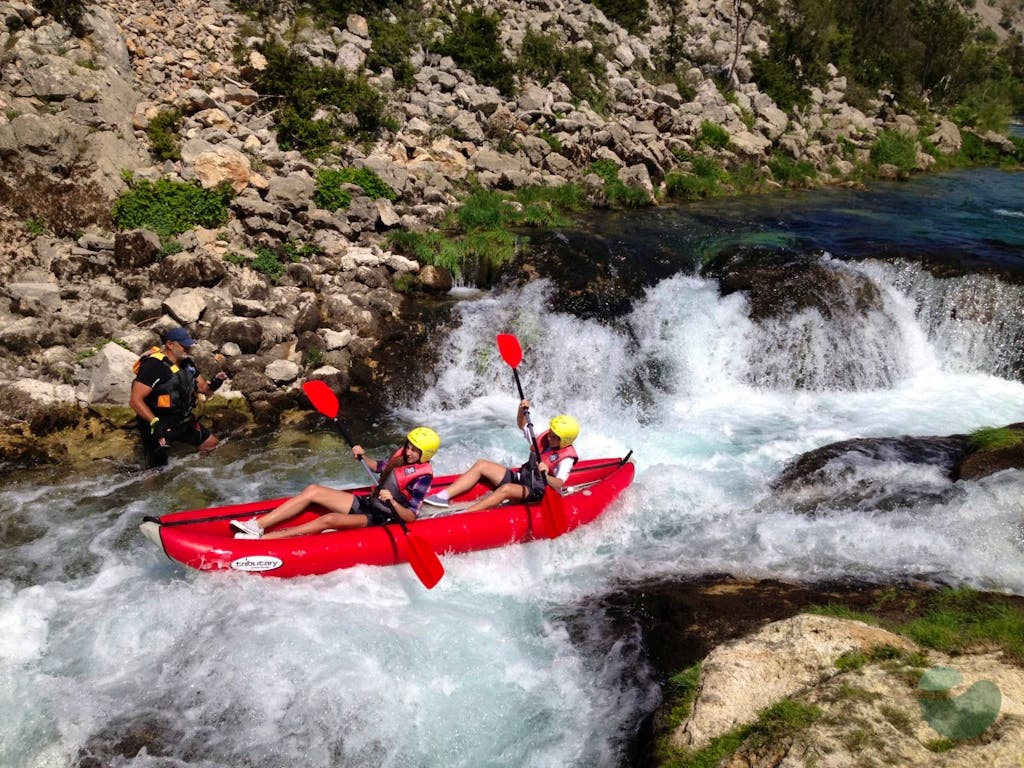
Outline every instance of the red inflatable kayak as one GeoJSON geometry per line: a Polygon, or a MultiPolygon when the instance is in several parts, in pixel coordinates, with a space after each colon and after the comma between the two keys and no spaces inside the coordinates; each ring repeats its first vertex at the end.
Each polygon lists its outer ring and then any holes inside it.
{"type": "MultiPolygon", "coordinates": [[[[244,504],[176,512],[160,517],[146,517],[140,530],[174,561],[198,570],[234,570],[283,577],[320,574],[357,565],[391,565],[410,562],[410,542],[431,547],[439,555],[462,553],[552,537],[546,529],[540,503],[507,505],[474,513],[447,511],[408,524],[409,536],[396,524],[274,540],[235,540],[228,521],[247,518],[270,511],[286,499],[282,498],[244,504]]],[[[635,467],[626,459],[598,459],[577,462],[561,499],[568,531],[594,520],[632,483],[635,467]]],[[[454,508],[487,493],[489,489],[481,485],[453,501],[454,508]]],[[[435,493],[455,480],[455,476],[436,477],[430,493],[435,493]]],[[[317,512],[310,510],[283,525],[297,525],[312,519],[317,512]]],[[[369,493],[370,487],[351,489],[357,495],[369,493]]]]}

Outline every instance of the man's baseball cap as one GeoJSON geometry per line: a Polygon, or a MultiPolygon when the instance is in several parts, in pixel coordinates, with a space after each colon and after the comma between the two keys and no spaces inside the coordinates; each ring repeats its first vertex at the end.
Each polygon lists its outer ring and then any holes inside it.
{"type": "Polygon", "coordinates": [[[189,347],[193,346],[195,342],[186,329],[179,327],[175,327],[167,331],[165,337],[165,342],[176,342],[180,344],[184,347],[189,347]]]}

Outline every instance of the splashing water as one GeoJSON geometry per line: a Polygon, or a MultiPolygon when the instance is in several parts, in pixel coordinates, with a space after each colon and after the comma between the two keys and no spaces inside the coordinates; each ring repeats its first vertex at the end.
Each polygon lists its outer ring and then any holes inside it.
{"type": "Polygon", "coordinates": [[[598,522],[558,539],[445,559],[446,576],[428,593],[406,568],[357,568],[321,577],[283,581],[238,574],[185,574],[142,539],[136,527],[146,513],[292,494],[314,480],[341,487],[364,481],[340,439],[328,432],[244,444],[227,442],[211,457],[184,456],[169,471],[148,480],[106,469],[60,481],[45,473],[25,473],[0,489],[0,687],[0,764],[20,768],[97,761],[125,766],[615,766],[623,763],[627,741],[660,700],[635,638],[601,639],[601,628],[575,611],[580,600],[623,581],[729,572],[739,577],[900,579],[911,575],[1023,594],[1021,474],[1010,470],[977,482],[954,483],[933,468],[882,457],[856,464],[803,515],[770,484],[792,457],[832,442],[860,437],[955,434],[1022,419],[1024,385],[1010,378],[1020,334],[1020,291],[988,278],[937,280],[915,267],[865,262],[841,267],[873,280],[884,299],[878,314],[826,321],[808,314],[771,328],[752,325],[742,295],[720,298],[715,283],[680,273],[649,285],[628,314],[605,322],[540,311],[554,288],[540,280],[521,290],[466,299],[456,310],[456,324],[433,339],[442,351],[436,385],[395,411],[382,444],[413,422],[434,426],[444,439],[434,465],[441,474],[462,470],[477,457],[522,462],[526,448],[513,423],[519,394],[493,342],[496,332],[515,332],[525,349],[519,372],[538,426],[560,411],[574,414],[584,427],[576,444],[583,457],[634,454],[638,481],[598,522]],[[805,353],[797,366],[773,348],[791,348],[797,334],[805,353]]]}

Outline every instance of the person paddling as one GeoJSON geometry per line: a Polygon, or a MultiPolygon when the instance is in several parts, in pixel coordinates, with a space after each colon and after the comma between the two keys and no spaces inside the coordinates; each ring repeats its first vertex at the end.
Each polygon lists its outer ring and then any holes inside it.
{"type": "MultiPolygon", "coordinates": [[[[437,507],[448,507],[451,500],[467,492],[482,481],[495,489],[491,494],[481,497],[465,511],[470,512],[492,508],[506,501],[531,502],[541,500],[548,485],[558,491],[567,480],[578,456],[572,445],[580,431],[579,423],[571,416],[563,414],[550,419],[548,430],[537,437],[539,460],[533,459],[515,470],[486,459],[479,459],[446,489],[424,499],[425,503],[437,507]],[[536,473],[532,468],[536,460],[536,473]]],[[[527,443],[531,442],[527,428],[530,403],[524,399],[520,403],[517,415],[517,425],[526,435],[527,443]]]]}
{"type": "MultiPolygon", "coordinates": [[[[420,426],[409,432],[404,443],[386,460],[376,460],[375,470],[381,477],[376,495],[362,496],[316,484],[311,485],[264,516],[247,520],[231,520],[230,525],[237,539],[274,539],[316,534],[331,530],[343,530],[388,524],[396,513],[406,523],[414,521],[433,480],[433,469],[430,461],[440,447],[440,438],[434,430],[420,426]],[[328,510],[315,519],[301,525],[270,530],[306,510],[313,504],[328,510]]],[[[362,461],[365,453],[361,445],[352,445],[352,456],[362,461]]]]}

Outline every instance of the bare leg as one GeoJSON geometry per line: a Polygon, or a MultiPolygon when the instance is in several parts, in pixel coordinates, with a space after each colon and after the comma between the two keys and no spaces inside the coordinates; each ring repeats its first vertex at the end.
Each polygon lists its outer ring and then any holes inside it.
{"type": "Polygon", "coordinates": [[[500,486],[492,493],[480,498],[464,511],[464,513],[473,512],[492,508],[497,506],[506,501],[512,501],[521,502],[525,501],[528,495],[528,488],[517,483],[507,483],[500,486]]]}
{"type": "Polygon", "coordinates": [[[502,483],[507,470],[505,466],[485,459],[478,459],[471,468],[461,475],[446,489],[451,500],[468,491],[483,480],[495,487],[502,483]]]}
{"type": "Polygon", "coordinates": [[[315,484],[306,487],[300,494],[289,499],[257,521],[260,527],[265,530],[294,517],[313,504],[319,505],[333,512],[347,515],[351,509],[354,497],[351,493],[315,484]]]}
{"type": "Polygon", "coordinates": [[[355,514],[332,512],[320,516],[316,519],[304,524],[265,533],[263,537],[264,540],[277,539],[316,534],[329,530],[342,530],[366,527],[369,521],[369,516],[362,514],[355,514]]]}
{"type": "Polygon", "coordinates": [[[198,451],[202,454],[207,454],[214,450],[219,443],[219,439],[215,435],[211,435],[198,446],[198,451]]]}

